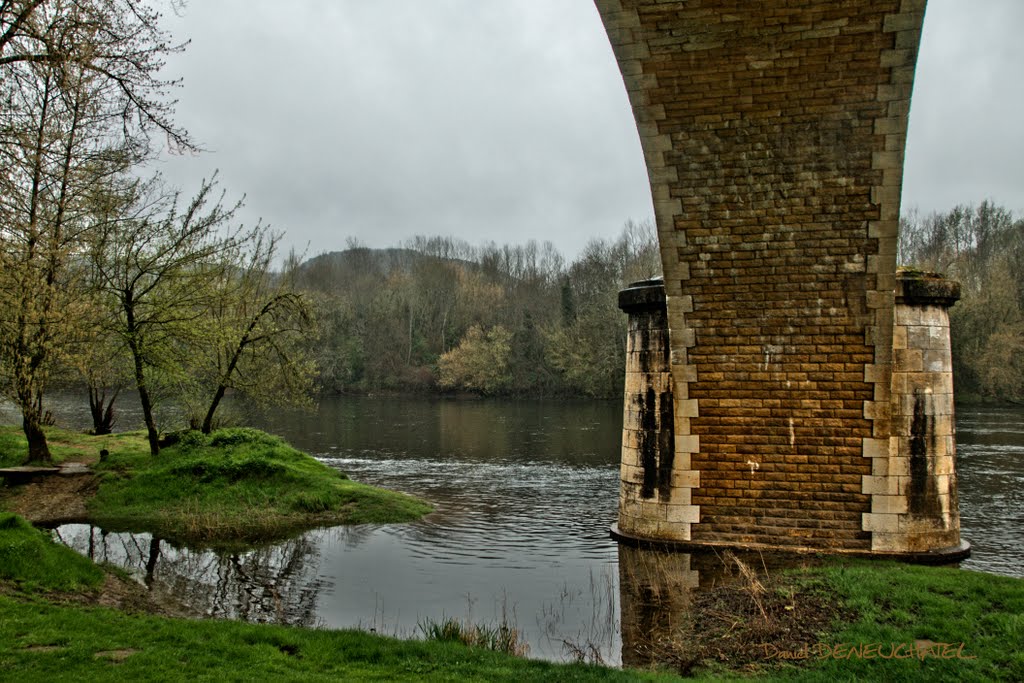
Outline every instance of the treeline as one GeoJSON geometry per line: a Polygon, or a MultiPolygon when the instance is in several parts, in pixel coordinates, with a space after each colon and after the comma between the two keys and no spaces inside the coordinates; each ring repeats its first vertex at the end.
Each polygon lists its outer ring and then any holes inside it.
{"type": "Polygon", "coordinates": [[[261,225],[246,229],[234,223],[237,204],[226,203],[214,180],[206,181],[190,200],[156,177],[142,178],[163,144],[180,151],[197,150],[186,131],[173,122],[172,82],[161,78],[165,58],[183,50],[163,30],[159,12],[143,0],[34,0],[0,3],[0,391],[19,407],[28,446],[27,462],[46,464],[53,462],[43,427],[53,419],[45,410],[44,395],[58,379],[87,388],[96,433],[109,431],[114,419],[113,402],[121,389],[134,389],[141,406],[152,454],[160,450],[162,427],[155,416],[158,402],[169,399],[184,405],[191,423],[209,432],[224,396],[233,389],[269,399],[309,399],[312,366],[296,343],[307,338],[311,318],[304,298],[293,290],[287,273],[273,272],[278,237],[261,225]]]}
{"type": "Polygon", "coordinates": [[[1017,402],[1024,401],[1024,219],[1015,218],[1011,211],[986,201],[977,206],[960,205],[945,213],[934,213],[924,216],[912,212],[902,218],[899,242],[899,257],[902,264],[928,271],[937,272],[961,282],[962,298],[950,311],[954,380],[957,393],[961,397],[1017,402]]]}
{"type": "Polygon", "coordinates": [[[617,292],[626,283],[658,275],[661,269],[657,239],[651,223],[628,222],[617,239],[593,239],[571,264],[550,244],[472,246],[465,241],[441,237],[416,237],[401,248],[374,250],[351,243],[349,250],[314,257],[298,268],[296,283],[312,300],[318,322],[318,334],[309,347],[318,367],[320,388],[330,392],[363,392],[381,390],[425,392],[463,391],[489,395],[576,395],[613,398],[622,394],[626,317],[617,309],[617,292]]]}

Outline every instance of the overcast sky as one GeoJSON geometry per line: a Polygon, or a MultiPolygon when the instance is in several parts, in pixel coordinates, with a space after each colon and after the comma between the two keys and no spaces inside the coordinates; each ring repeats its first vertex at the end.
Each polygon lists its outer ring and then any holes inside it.
{"type": "MultiPolygon", "coordinates": [[[[191,0],[182,16],[166,19],[175,38],[192,40],[186,54],[169,59],[167,75],[183,77],[176,117],[207,151],[197,156],[169,157],[158,166],[172,182],[190,193],[217,168],[230,196],[247,195],[244,221],[261,218],[286,234],[286,245],[311,255],[345,248],[348,237],[374,247],[394,246],[417,234],[455,236],[476,244],[551,240],[568,257],[574,256],[591,236],[614,237],[627,219],[642,220],[653,216],[641,150],[621,78],[592,0],[273,0],[191,0]]],[[[929,0],[911,115],[903,205],[926,212],[989,198],[1019,213],[1024,207],[1024,133],[1022,107],[1024,0],[929,0]]]]}

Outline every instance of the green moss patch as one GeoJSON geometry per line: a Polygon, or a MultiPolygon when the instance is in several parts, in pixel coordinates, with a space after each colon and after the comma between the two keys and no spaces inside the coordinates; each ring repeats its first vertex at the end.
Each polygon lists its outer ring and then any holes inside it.
{"type": "Polygon", "coordinates": [[[269,540],[309,526],[360,523],[393,523],[413,520],[430,511],[429,505],[409,496],[353,482],[342,474],[294,448],[278,438],[253,429],[222,429],[208,436],[194,431],[172,435],[171,444],[154,457],[144,450],[127,449],[113,450],[105,461],[94,466],[101,478],[99,490],[90,503],[90,511],[96,522],[108,529],[146,530],[171,540],[212,545],[269,540]]]}

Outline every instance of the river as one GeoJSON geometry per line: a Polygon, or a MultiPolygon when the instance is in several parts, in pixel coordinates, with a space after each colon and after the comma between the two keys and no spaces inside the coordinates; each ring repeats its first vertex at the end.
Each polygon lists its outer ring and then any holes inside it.
{"type": "MultiPolygon", "coordinates": [[[[254,425],[277,434],[357,480],[414,494],[434,502],[437,511],[417,523],[401,525],[368,525],[312,531],[288,542],[231,555],[176,549],[143,535],[108,534],[81,524],[58,528],[60,539],[83,552],[126,567],[156,592],[186,602],[203,614],[284,623],[370,629],[391,635],[416,636],[423,622],[450,617],[493,624],[505,620],[521,629],[531,657],[559,660],[582,651],[611,665],[622,661],[622,617],[634,608],[620,603],[620,570],[637,566],[636,557],[623,555],[607,533],[616,513],[621,407],[617,402],[530,401],[474,401],[349,397],[324,399],[315,413],[276,411],[249,415],[254,425]]],[[[1021,553],[1024,525],[1024,409],[960,408],[957,417],[959,486],[963,536],[973,544],[973,555],[962,568],[1022,577],[1021,553]]],[[[85,426],[88,413],[63,399],[53,410],[69,427],[85,426]]],[[[687,566],[676,573],[707,583],[687,566]]],[[[130,411],[121,415],[123,427],[135,420],[130,411]]]]}

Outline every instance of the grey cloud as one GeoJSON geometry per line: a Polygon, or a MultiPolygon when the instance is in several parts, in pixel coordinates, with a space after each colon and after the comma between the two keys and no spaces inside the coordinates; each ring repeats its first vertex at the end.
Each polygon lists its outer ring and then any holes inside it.
{"type": "MultiPolygon", "coordinates": [[[[185,55],[169,62],[169,74],[185,77],[178,117],[211,152],[199,156],[168,159],[161,165],[169,179],[189,189],[218,167],[226,187],[236,195],[247,194],[246,222],[260,216],[288,234],[287,242],[315,253],[343,248],[349,235],[375,246],[393,245],[416,234],[450,234],[472,241],[552,240],[567,256],[576,253],[590,236],[614,236],[625,220],[647,218],[652,212],[643,158],[621,79],[591,0],[295,0],[287,4],[265,0],[220,0],[190,3],[183,18],[168,21],[176,36],[194,41],[185,55]]],[[[1024,185],[1020,178],[1019,74],[1024,66],[1014,33],[1024,26],[1024,4],[1014,0],[930,0],[909,133],[904,203],[926,211],[990,197],[1014,209],[1024,208],[1024,185]]]]}

